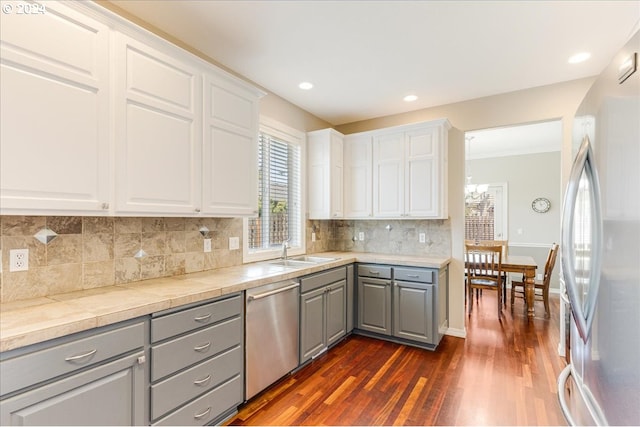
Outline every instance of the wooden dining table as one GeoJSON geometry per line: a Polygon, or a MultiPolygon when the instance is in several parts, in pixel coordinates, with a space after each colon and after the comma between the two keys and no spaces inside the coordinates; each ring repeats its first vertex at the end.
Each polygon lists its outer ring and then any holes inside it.
{"type": "Polygon", "coordinates": [[[535,291],[535,274],[537,267],[537,265],[533,257],[522,255],[508,255],[502,259],[502,271],[509,273],[521,273],[523,276],[523,281],[525,285],[525,298],[527,309],[527,317],[535,317],[534,301],[535,291]]]}
{"type": "Polygon", "coordinates": [[[535,287],[534,287],[537,265],[533,257],[521,255],[507,255],[502,261],[502,270],[509,273],[522,273],[525,286],[525,299],[527,307],[527,317],[534,317],[535,313],[534,304],[535,287]]]}

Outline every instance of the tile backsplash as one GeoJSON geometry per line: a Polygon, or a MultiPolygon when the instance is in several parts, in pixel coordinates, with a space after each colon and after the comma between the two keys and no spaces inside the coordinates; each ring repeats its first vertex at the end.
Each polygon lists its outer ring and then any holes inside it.
{"type": "Polygon", "coordinates": [[[228,250],[228,237],[242,237],[242,219],[190,218],[91,217],[0,216],[0,241],[2,252],[2,268],[0,302],[7,302],[148,279],[189,273],[242,264],[242,250],[228,250]],[[29,249],[29,271],[9,272],[10,249],[29,249]],[[45,227],[54,231],[58,236],[46,246],[33,236],[45,227]],[[203,225],[209,229],[212,240],[212,252],[203,253],[203,237],[199,230],[203,225]],[[139,260],[133,256],[141,249],[148,255],[139,260]]]}
{"type": "MultiPolygon", "coordinates": [[[[2,252],[2,273],[0,277],[0,302],[8,302],[126,283],[147,279],[172,276],[242,264],[242,235],[243,219],[237,218],[99,217],[37,216],[0,216],[0,248],[2,252]],[[29,249],[29,271],[9,272],[10,249],[29,249]],[[44,228],[50,229],[59,235],[46,246],[33,236],[44,228]],[[199,231],[202,226],[209,228],[212,241],[212,253],[203,252],[203,237],[199,231]],[[240,250],[228,250],[228,237],[240,237],[240,250]],[[139,260],[134,255],[141,249],[148,255],[139,260]]],[[[307,220],[306,225],[306,253],[315,253],[335,250],[413,255],[447,256],[451,253],[450,226],[448,220],[307,220]],[[419,233],[425,233],[425,243],[419,243],[419,233]],[[362,231],[365,240],[354,240],[362,231]]]]}
{"type": "Polygon", "coordinates": [[[451,252],[451,233],[449,220],[335,220],[329,222],[331,241],[329,245],[333,250],[344,251],[367,252],[419,256],[449,256],[451,252]],[[419,239],[421,232],[425,235],[425,242],[421,243],[419,239]],[[364,240],[360,240],[360,234],[364,235],[364,240]]]}

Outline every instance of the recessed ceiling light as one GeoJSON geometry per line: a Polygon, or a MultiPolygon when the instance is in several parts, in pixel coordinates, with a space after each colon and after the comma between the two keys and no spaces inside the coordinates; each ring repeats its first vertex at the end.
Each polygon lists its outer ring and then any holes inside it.
{"type": "Polygon", "coordinates": [[[302,82],[299,84],[299,88],[305,90],[309,90],[313,88],[313,84],[309,82],[302,82]]]}
{"type": "Polygon", "coordinates": [[[408,95],[403,98],[403,100],[406,102],[412,102],[418,99],[419,98],[415,95],[408,95]]]}
{"type": "Polygon", "coordinates": [[[576,54],[572,56],[568,59],[568,62],[572,64],[576,64],[582,62],[583,62],[590,58],[591,54],[588,52],[582,52],[576,54]]]}

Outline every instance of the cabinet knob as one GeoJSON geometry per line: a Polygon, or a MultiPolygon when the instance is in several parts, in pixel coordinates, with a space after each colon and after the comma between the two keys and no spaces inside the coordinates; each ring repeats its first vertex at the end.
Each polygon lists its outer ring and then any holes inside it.
{"type": "Polygon", "coordinates": [[[104,210],[110,209],[109,208],[109,203],[104,202],[101,204],[101,208],[104,210]]]}
{"type": "Polygon", "coordinates": [[[199,208],[195,208],[195,213],[200,213],[201,209],[199,208]]]}

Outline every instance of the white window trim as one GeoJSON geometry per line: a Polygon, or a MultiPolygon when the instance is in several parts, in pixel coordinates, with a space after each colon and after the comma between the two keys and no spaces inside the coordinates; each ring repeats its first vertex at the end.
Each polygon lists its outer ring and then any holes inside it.
{"type": "MultiPolygon", "coordinates": [[[[288,255],[301,255],[306,253],[306,145],[306,134],[300,131],[268,117],[260,116],[260,122],[259,131],[300,147],[300,189],[301,187],[300,202],[301,206],[300,213],[301,234],[300,236],[301,246],[297,247],[293,247],[288,250],[288,255]]],[[[243,224],[243,263],[247,263],[279,258],[281,255],[281,250],[267,250],[251,253],[249,252],[248,243],[248,227],[249,219],[244,217],[243,224]]]]}

